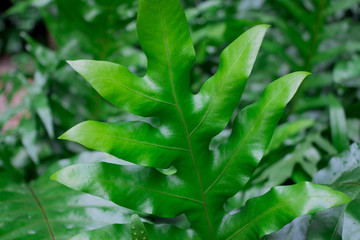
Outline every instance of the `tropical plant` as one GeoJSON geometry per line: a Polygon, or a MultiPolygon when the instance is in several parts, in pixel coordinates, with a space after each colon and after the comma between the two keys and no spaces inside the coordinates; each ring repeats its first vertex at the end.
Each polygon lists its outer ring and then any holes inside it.
{"type": "MultiPolygon", "coordinates": [[[[195,54],[184,12],[178,0],[140,0],[137,27],[140,43],[148,61],[147,73],[143,78],[137,77],[123,66],[109,62],[88,60],[70,61],[70,65],[84,77],[103,97],[116,106],[134,114],[144,117],[144,121],[106,123],[93,121],[86,121],[74,127],[59,138],[73,141],[95,150],[106,152],[136,165],[123,165],[115,163],[91,163],[74,165],[56,172],[51,178],[71,188],[110,200],[123,207],[165,218],[172,218],[184,213],[192,227],[185,232],[170,226],[168,233],[163,226],[146,225],[149,236],[154,239],[176,237],[180,239],[257,239],[278,230],[298,216],[315,213],[351,201],[349,197],[328,187],[305,182],[292,186],[276,187],[262,196],[249,200],[243,209],[234,214],[224,211],[223,206],[226,200],[241,190],[249,180],[270,143],[271,137],[286,105],[291,99],[308,72],[298,72],[287,75],[271,83],[256,102],[242,109],[235,118],[230,137],[217,148],[209,150],[210,141],[226,127],[240,99],[268,25],[257,26],[245,32],[223,51],[220,57],[220,64],[216,74],[207,81],[195,96],[190,90],[190,70],[195,58],[195,54]]],[[[129,236],[128,225],[114,225],[105,228],[88,232],[75,238],[95,239],[124,238],[129,236]]]]}
{"type": "MultiPolygon", "coordinates": [[[[21,19],[33,16],[39,26],[45,25],[48,29],[46,40],[32,33],[35,23],[27,28],[6,27],[17,32],[22,30],[21,34],[16,34],[26,46],[26,52],[12,56],[13,68],[2,75],[0,86],[1,100],[5,99],[5,108],[0,117],[1,140],[0,166],[2,162],[6,162],[6,171],[17,172],[15,179],[29,181],[38,177],[37,170],[43,164],[49,166],[54,160],[72,156],[82,150],[71,144],[54,140],[54,135],[59,135],[79,121],[91,118],[101,120],[112,118],[119,119],[127,117],[118,109],[114,109],[104,100],[99,97],[92,97],[97,93],[84,81],[72,81],[77,77],[64,60],[74,58],[109,59],[123,63],[136,72],[142,72],[140,65],[145,63],[145,59],[133,45],[137,38],[135,28],[131,29],[127,26],[134,22],[136,10],[133,1],[125,1],[120,4],[101,1],[94,3],[86,1],[81,1],[71,7],[71,11],[67,8],[73,4],[67,0],[58,1],[54,0],[42,1],[18,1],[2,15],[6,21],[15,20],[17,24],[21,26],[21,19]],[[22,164],[14,163],[20,154],[22,164]],[[75,106],[69,103],[76,101],[84,103],[75,106]],[[118,11],[127,13],[119,16],[118,11]],[[39,16],[44,17],[43,22],[39,20],[39,16]],[[28,12],[37,12],[32,14],[28,12]]],[[[6,45],[16,43],[12,40],[6,45]]]]}
{"type": "Polygon", "coordinates": [[[360,200],[360,160],[360,143],[353,143],[347,151],[343,152],[340,156],[335,157],[330,160],[328,165],[317,173],[313,181],[315,183],[328,185],[334,189],[345,193],[353,199],[352,201],[347,204],[318,213],[311,217],[309,216],[300,217],[277,233],[272,234],[264,239],[287,239],[291,240],[306,239],[312,240],[313,239],[325,240],[330,239],[343,239],[350,240],[359,238],[360,228],[360,216],[359,212],[360,200]]]}
{"type": "Polygon", "coordinates": [[[25,239],[29,240],[48,239],[67,239],[86,230],[90,230],[115,223],[127,223],[130,219],[130,212],[106,200],[67,188],[53,181],[49,180],[50,175],[65,166],[86,161],[87,162],[112,161],[112,157],[103,153],[97,153],[85,152],[70,159],[65,159],[58,161],[51,166],[37,179],[28,183],[18,183],[11,180],[10,172],[0,175],[0,211],[6,214],[1,214],[0,219],[0,239],[4,240],[25,239]]]}

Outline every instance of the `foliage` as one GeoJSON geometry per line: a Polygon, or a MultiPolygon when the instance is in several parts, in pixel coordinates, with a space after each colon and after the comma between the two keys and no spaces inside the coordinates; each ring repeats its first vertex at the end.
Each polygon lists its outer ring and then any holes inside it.
{"type": "Polygon", "coordinates": [[[66,159],[59,161],[53,165],[36,180],[28,184],[19,184],[7,181],[6,176],[1,176],[0,181],[0,211],[7,213],[0,217],[1,224],[0,233],[1,239],[5,240],[20,239],[66,239],[84,231],[93,229],[117,222],[118,223],[127,223],[130,219],[129,212],[112,203],[88,194],[83,193],[69,189],[53,181],[49,180],[50,175],[56,171],[66,166],[76,163],[83,162],[111,161],[110,157],[103,154],[82,153],[82,154],[71,159],[66,159]]]}
{"type": "MultiPolygon", "coordinates": [[[[247,200],[261,196],[274,187],[312,180],[320,169],[330,164],[331,157],[337,156],[353,142],[360,142],[359,81],[359,28],[359,0],[276,0],[272,1],[256,0],[210,0],[204,1],[180,0],[184,7],[196,53],[196,58],[187,80],[189,87],[184,89],[188,92],[198,93],[202,85],[217,72],[220,52],[247,29],[266,22],[273,26],[262,43],[262,48],[239,104],[240,94],[225,95],[235,101],[225,117],[220,114],[216,137],[207,136],[205,141],[200,138],[195,142],[204,148],[204,159],[208,152],[217,153],[228,144],[242,109],[259,99],[264,89],[271,81],[290,72],[306,70],[312,73],[303,83],[281,119],[261,160],[240,191],[226,201],[224,209],[231,214],[244,211],[247,200]]],[[[0,166],[1,192],[8,185],[29,197],[27,186],[33,186],[36,193],[42,198],[42,190],[49,186],[55,189],[46,194],[55,195],[57,190],[69,192],[69,196],[86,196],[45,180],[49,175],[59,168],[58,160],[75,156],[70,164],[78,163],[76,158],[87,159],[97,158],[98,152],[76,156],[85,150],[76,143],[54,139],[75,124],[88,119],[124,124],[129,121],[140,121],[150,124],[149,130],[158,129],[164,134],[163,121],[157,115],[142,117],[126,112],[127,108],[122,105],[116,108],[100,97],[90,85],[69,68],[64,60],[73,59],[105,60],[121,64],[137,76],[144,76],[146,69],[146,59],[140,48],[135,26],[137,1],[79,1],[75,3],[68,0],[4,0],[0,8],[0,166]]],[[[343,227],[354,215],[355,223],[358,212],[354,200],[349,205],[337,207],[312,216],[308,215],[297,218],[277,233],[265,237],[271,239],[296,239],[331,238],[326,233],[332,233],[333,238],[358,239],[350,227],[343,227]],[[331,224],[340,223],[336,229],[331,224]]],[[[99,223],[96,218],[93,225],[75,227],[71,229],[59,229],[57,222],[50,222],[57,237],[63,236],[67,238],[77,233],[110,224],[109,226],[81,234],[78,238],[109,239],[111,235],[120,231],[130,239],[131,229],[128,215],[133,213],[102,202],[124,218],[119,222],[110,217],[107,223],[99,223]]],[[[181,239],[198,238],[184,214],[174,218],[162,218],[138,212],[150,236],[157,240],[171,235],[181,239]]],[[[163,163],[173,167],[155,169],[170,176],[179,174],[172,161],[165,161],[169,154],[160,152],[156,154],[163,163]]],[[[16,216],[6,210],[2,219],[23,219],[26,228],[28,212],[19,209],[16,216]]],[[[122,147],[123,154],[147,158],[146,153],[122,147]]],[[[66,210],[66,222],[82,210],[80,205],[66,210]]],[[[40,224],[38,233],[49,239],[46,224],[40,224]]],[[[33,199],[28,198],[36,217],[40,216],[33,199]]],[[[27,234],[12,224],[11,234],[27,234]]],[[[331,182],[332,176],[328,173],[320,183],[325,184],[331,182]]],[[[331,188],[341,191],[353,197],[352,193],[330,184],[331,188]]],[[[23,209],[21,204],[8,205],[6,201],[3,206],[23,209]]],[[[0,238],[11,228],[3,229],[0,221],[0,238]]],[[[18,239],[37,238],[37,234],[29,234],[18,239]]],[[[16,198],[15,192],[11,190],[5,197],[16,198]]],[[[144,137],[147,131],[135,133],[140,137],[144,137]]],[[[345,164],[347,156],[336,160],[345,164]]],[[[86,195],[91,203],[96,198],[86,195]]],[[[111,160],[112,165],[122,160],[111,160]]],[[[63,204],[64,209],[67,203],[63,197],[63,204]]],[[[102,159],[107,163],[108,156],[102,159]]],[[[46,213],[52,214],[50,208],[46,213]]]]}
{"type": "MultiPolygon", "coordinates": [[[[303,80],[308,74],[304,72],[293,73],[279,79],[268,86],[258,101],[241,110],[234,121],[232,132],[228,140],[213,151],[208,150],[211,138],[220,133],[227,125],[237,104],[253,65],[267,26],[261,25],[248,30],[221,53],[219,69],[203,86],[198,94],[193,95],[189,88],[189,75],[195,56],[186,20],[179,1],[152,1],[148,0],[139,2],[137,26],[141,46],[147,57],[148,63],[147,74],[142,78],[137,77],[123,66],[109,62],[85,60],[69,62],[103,97],[118,107],[140,116],[157,118],[157,122],[127,122],[111,123],[88,121],[81,123],[64,134],[60,138],[78,142],[91,149],[106,152],[141,166],[126,166],[115,164],[101,163],[73,165],[54,174],[52,178],[69,187],[110,200],[119,205],[135,210],[165,218],[174,217],[184,213],[199,237],[203,239],[256,239],[277,230],[296,217],[306,214],[310,214],[350,201],[347,196],[323,186],[306,183],[283,187],[274,188],[266,194],[248,201],[244,209],[233,215],[221,209],[226,200],[244,187],[250,178],[270,142],[274,130],[281,116],[285,106],[290,100],[303,80]],[[165,169],[173,166],[177,173],[171,174],[163,173],[155,168],[165,169]]],[[[123,231],[118,231],[115,236],[120,237],[123,231]]]]}
{"type": "Polygon", "coordinates": [[[360,147],[359,143],[354,143],[349,149],[338,157],[335,157],[331,159],[328,166],[318,172],[313,181],[318,184],[325,184],[331,186],[332,188],[345,193],[353,199],[352,201],[347,204],[315,214],[310,221],[309,217],[298,219],[279,232],[273,234],[266,238],[267,239],[332,239],[356,239],[359,237],[360,217],[358,209],[359,205],[360,179],[359,175],[360,163],[360,147]],[[295,227],[302,221],[308,221],[308,224],[300,224],[301,228],[295,227]],[[291,229],[292,233],[283,230],[287,229],[291,229]],[[302,238],[299,236],[304,236],[307,238],[302,238]]]}
{"type": "Polygon", "coordinates": [[[69,11],[66,6],[72,6],[71,1],[26,1],[16,4],[5,13],[11,19],[27,14],[28,9],[34,9],[45,18],[45,22],[52,37],[49,41],[50,46],[45,46],[42,39],[35,39],[25,32],[21,34],[23,41],[26,41],[26,48],[28,52],[25,59],[19,60],[30,62],[25,64],[16,59],[15,63],[18,69],[7,72],[2,78],[1,88],[7,103],[6,107],[0,118],[0,127],[3,132],[1,140],[4,151],[9,151],[5,154],[1,154],[0,161],[5,161],[9,163],[7,169],[13,165],[16,171],[21,173],[16,175],[17,181],[33,179],[37,176],[36,171],[37,167],[42,164],[50,165],[52,161],[78,153],[82,150],[71,144],[64,144],[53,139],[77,122],[90,118],[103,120],[112,117],[116,119],[127,118],[119,111],[112,109],[108,103],[99,97],[94,98],[95,91],[83,81],[73,81],[76,76],[66,64],[65,59],[79,57],[99,59],[106,58],[126,63],[131,69],[141,72],[141,64],[143,57],[129,43],[136,30],[130,31],[126,24],[131,24],[135,12],[131,15],[131,6],[135,3],[128,1],[108,9],[105,2],[100,2],[94,5],[90,5],[84,2],[80,2],[69,11]],[[129,13],[121,19],[117,19],[119,9],[129,13]],[[103,34],[92,29],[100,29],[107,33],[106,39],[99,39],[103,34]],[[13,107],[14,100],[18,98],[21,93],[21,103],[13,107]],[[21,154],[21,164],[14,163],[16,156],[21,154]],[[14,126],[8,126],[8,122],[13,122],[17,119],[22,119],[14,126]],[[87,18],[91,12],[96,13],[91,19],[87,18]],[[104,21],[108,23],[106,29],[99,27],[104,25],[104,21]],[[122,40],[115,41],[112,39],[120,39],[119,33],[122,35],[122,40]],[[122,31],[117,30],[119,25],[123,27],[122,31]],[[73,102],[83,103],[75,106],[73,102]],[[73,38],[72,42],[67,40],[73,38]]]}

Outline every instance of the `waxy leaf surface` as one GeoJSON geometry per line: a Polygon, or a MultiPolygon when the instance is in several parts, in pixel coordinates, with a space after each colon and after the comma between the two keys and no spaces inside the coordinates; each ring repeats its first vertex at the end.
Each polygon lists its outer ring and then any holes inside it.
{"type": "Polygon", "coordinates": [[[285,228],[277,232],[270,235],[264,239],[281,239],[296,240],[301,239],[318,240],[339,239],[354,240],[359,238],[360,226],[360,213],[359,209],[360,195],[360,146],[358,142],[351,145],[349,150],[345,151],[339,156],[331,159],[327,167],[319,171],[314,178],[314,182],[328,185],[335,190],[345,193],[354,200],[346,204],[320,212],[308,219],[304,224],[300,217],[295,220],[286,227],[288,229],[296,229],[289,236],[289,231],[283,231],[285,228]]]}
{"type": "Polygon", "coordinates": [[[47,239],[56,240],[68,239],[71,237],[82,232],[93,229],[116,223],[124,223],[129,222],[131,212],[103,199],[67,188],[53,181],[49,181],[49,176],[56,171],[65,166],[81,161],[97,161],[109,158],[106,154],[92,153],[84,153],[77,157],[60,161],[51,167],[39,178],[28,184],[23,184],[11,183],[6,179],[0,178],[0,240],[7,240],[23,239],[32,240],[47,239]]]}
{"type": "MultiPolygon", "coordinates": [[[[71,188],[99,196],[131,209],[166,218],[185,214],[195,232],[203,239],[224,239],[243,227],[252,215],[240,215],[241,221],[225,212],[223,206],[226,200],[242,189],[249,180],[265,152],[286,105],[291,99],[308,72],[298,72],[287,75],[270,84],[265,90],[259,100],[241,110],[235,119],[231,135],[227,141],[216,149],[208,150],[211,139],[218,134],[227,126],[239,101],[259,50],[267,25],[261,25],[251,28],[240,36],[221,53],[218,71],[202,87],[196,95],[190,91],[190,71],[195,58],[195,54],[187,22],[179,0],[139,0],[139,6],[137,26],[140,44],[148,60],[147,71],[145,77],[138,77],[122,66],[107,62],[82,60],[69,62],[71,66],[83,76],[103,97],[116,106],[139,116],[157,119],[154,124],[141,122],[103,123],[90,121],[79,124],[64,134],[61,138],[77,142],[91,149],[106,152],[133,163],[138,166],[124,166],[108,163],[93,163],[70,166],[54,174],[52,178],[71,188]],[[164,174],[156,168],[176,168],[175,174],[164,174]],[[224,218],[228,224],[223,226],[224,218]],[[228,227],[232,233],[228,236],[228,227]]],[[[284,209],[280,208],[270,216],[279,218],[291,208],[297,209],[270,228],[260,221],[255,224],[266,233],[278,230],[298,216],[319,211],[348,202],[348,197],[323,186],[307,185],[314,191],[317,189],[331,200],[321,208],[318,204],[318,198],[313,198],[309,191],[294,191],[283,189],[280,193],[295,198],[300,197],[305,200],[289,201],[284,209]]],[[[282,203],[281,198],[274,198],[264,211],[282,203]]],[[[247,230],[250,237],[259,230],[255,227],[247,230]]],[[[255,211],[256,204],[250,204],[248,211],[255,211]]],[[[264,195],[265,200],[270,195],[264,195]]],[[[280,190],[274,190],[271,194],[280,190]]]]}

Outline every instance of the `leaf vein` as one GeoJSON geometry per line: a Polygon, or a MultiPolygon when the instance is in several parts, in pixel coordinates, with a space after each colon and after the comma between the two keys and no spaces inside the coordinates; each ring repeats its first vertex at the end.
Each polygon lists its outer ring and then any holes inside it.
{"type": "Polygon", "coordinates": [[[191,150],[187,149],[180,148],[169,146],[167,146],[156,144],[145,142],[135,140],[131,139],[122,138],[105,134],[87,133],[77,133],[77,135],[87,135],[98,136],[102,136],[110,138],[117,139],[123,141],[125,141],[137,143],[151,146],[158,147],[162,148],[175,150],[188,152],[191,150]]]}
{"type": "Polygon", "coordinates": [[[203,123],[207,117],[210,112],[210,111],[215,103],[215,101],[222,90],[224,86],[225,82],[225,80],[235,64],[241,56],[242,54],[245,50],[250,41],[251,40],[255,37],[253,35],[253,37],[248,39],[243,48],[239,54],[239,56],[238,56],[222,79],[221,83],[221,87],[219,89],[216,93],[209,106],[205,114],[198,125],[194,128],[190,134],[191,137],[203,123]]]}
{"type": "Polygon", "coordinates": [[[210,220],[208,213],[207,205],[202,183],[196,162],[194,156],[190,137],[187,125],[186,123],[177,99],[175,90],[172,67],[168,43],[167,36],[162,13],[161,0],[158,0],[161,20],[161,25],[163,32],[164,40],[165,42],[166,52],[169,68],[172,91],[174,98],[176,107],[181,118],[181,120],[184,126],[190,151],[190,153],[197,177],[199,183],[202,196],[203,200],[202,205],[203,205],[207,223],[209,230],[210,235],[213,240],[213,235],[211,227],[210,220]]]}
{"type": "MultiPolygon", "coordinates": [[[[135,188],[141,189],[143,190],[155,192],[160,194],[167,195],[172,197],[179,198],[195,202],[196,203],[203,204],[203,202],[198,200],[194,199],[184,196],[174,194],[161,191],[145,187],[137,185],[129,184],[121,182],[119,184],[118,182],[115,184],[118,184],[130,187],[131,189],[132,187],[135,188]]],[[[114,183],[109,180],[103,178],[101,179],[105,182],[114,183]]]]}
{"type": "Polygon", "coordinates": [[[205,192],[206,193],[208,193],[211,188],[218,182],[225,173],[245,143],[248,137],[249,137],[255,126],[258,121],[267,108],[269,107],[271,102],[275,100],[280,93],[282,93],[282,91],[290,85],[291,81],[290,81],[267,103],[258,116],[252,125],[250,129],[235,152],[228,163],[225,167],[221,173],[217,178],[209,187],[205,192]]]}
{"type": "Polygon", "coordinates": [[[144,94],[133,89],[132,89],[129,87],[118,82],[111,80],[109,80],[109,82],[119,85],[124,88],[136,94],[149,99],[160,103],[169,104],[167,105],[175,106],[175,104],[173,103],[168,102],[157,99],[144,94]]]}
{"type": "MultiPolygon", "coordinates": [[[[265,216],[271,212],[272,212],[286,205],[288,205],[299,200],[299,199],[314,198],[319,198],[323,199],[324,197],[331,198],[338,198],[334,196],[318,196],[314,195],[316,196],[311,196],[301,197],[297,199],[282,203],[269,209],[251,221],[249,222],[236,232],[228,238],[225,240],[229,240],[232,239],[245,230],[251,225],[258,221],[265,216]]],[[[300,214],[299,216],[301,216],[300,214]]]]}
{"type": "Polygon", "coordinates": [[[39,208],[40,209],[47,226],[50,236],[52,240],[55,240],[54,232],[53,231],[50,224],[49,220],[43,207],[40,201],[33,190],[28,184],[27,187],[36,203],[39,208]]]}

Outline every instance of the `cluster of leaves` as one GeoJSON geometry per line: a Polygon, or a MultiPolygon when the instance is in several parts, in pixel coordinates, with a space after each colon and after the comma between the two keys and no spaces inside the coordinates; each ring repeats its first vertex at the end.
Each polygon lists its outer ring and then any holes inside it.
{"type": "MultiPolygon", "coordinates": [[[[256,239],[277,230],[297,216],[316,212],[348,201],[344,196],[328,188],[304,182],[293,186],[274,188],[265,195],[251,200],[237,214],[230,214],[223,210],[223,204],[246,185],[266,150],[272,135],[285,107],[307,74],[303,72],[290,74],[270,84],[259,100],[240,111],[234,121],[231,134],[227,140],[217,148],[209,151],[210,140],[225,128],[229,121],[243,91],[267,26],[257,26],[244,33],[222,52],[220,59],[220,65],[215,75],[208,80],[196,95],[192,94],[189,87],[189,73],[195,56],[186,20],[179,1],[148,1],[141,1],[139,6],[137,26],[141,46],[147,57],[148,63],[147,74],[142,78],[137,77],[121,65],[99,61],[81,61],[69,62],[102,96],[115,105],[135,114],[145,117],[158,117],[158,123],[132,122],[109,123],[90,121],[81,123],[64,134],[60,138],[78,142],[89,148],[106,152],[141,166],[124,166],[117,164],[81,164],[68,167],[54,174],[52,178],[72,188],[99,196],[131,209],[165,218],[175,217],[182,213],[187,217],[195,233],[187,231],[187,238],[226,239],[256,239]],[[156,168],[176,168],[174,173],[163,173],[156,168]]],[[[107,228],[92,231],[81,236],[83,238],[97,238],[109,232],[107,228]]],[[[114,236],[126,237],[126,226],[114,226],[114,236]]],[[[148,226],[150,236],[157,236],[156,226],[148,226]]]]}
{"type": "Polygon", "coordinates": [[[17,4],[6,12],[9,18],[15,18],[23,15],[26,9],[35,9],[42,14],[46,25],[51,37],[48,47],[42,44],[40,38],[36,40],[26,33],[22,32],[22,37],[26,44],[27,54],[19,59],[17,54],[13,59],[16,69],[9,72],[2,76],[1,92],[6,99],[6,107],[0,118],[0,127],[3,133],[0,138],[2,151],[1,162],[8,162],[7,166],[15,165],[15,171],[20,172],[21,178],[30,179],[37,175],[38,165],[51,163],[55,159],[69,156],[80,151],[75,145],[64,144],[54,139],[77,122],[88,118],[97,119],[106,119],[110,117],[125,118],[120,112],[112,108],[99,97],[93,97],[96,92],[83,81],[73,81],[77,77],[67,66],[65,60],[75,58],[110,59],[125,63],[135,71],[141,72],[144,57],[137,53],[136,47],[131,44],[135,31],[128,28],[135,16],[134,3],[129,1],[117,6],[100,1],[91,5],[85,2],[79,2],[69,11],[67,7],[73,5],[68,1],[27,1],[17,4]],[[118,11],[124,11],[128,14],[121,19],[117,19],[118,11]],[[123,26],[122,32],[118,30],[118,26],[123,26]],[[14,163],[15,159],[21,159],[19,163],[14,163]],[[121,40],[116,41],[112,39],[119,39],[121,34],[121,40]],[[16,122],[10,126],[8,122],[16,122]],[[107,28],[102,28],[106,22],[107,28]],[[73,105],[74,101],[80,104],[73,105]]]}
{"type": "MultiPolygon", "coordinates": [[[[25,45],[27,52],[21,52],[12,57],[11,65],[15,68],[1,76],[1,100],[5,107],[0,114],[0,167],[2,212],[7,213],[1,217],[0,239],[36,239],[56,236],[56,239],[66,239],[78,233],[116,222],[120,223],[129,222],[128,212],[107,201],[72,191],[48,179],[56,170],[69,164],[68,160],[57,162],[56,160],[76,154],[84,150],[75,145],[61,142],[55,138],[79,121],[86,119],[107,119],[112,117],[117,120],[123,120],[130,117],[110,106],[107,102],[96,96],[95,91],[79,78],[68,67],[65,60],[75,58],[111,59],[126,64],[136,72],[141,72],[145,62],[132,43],[136,41],[133,37],[135,30],[131,28],[131,23],[135,18],[136,9],[132,0],[119,4],[101,1],[92,4],[82,1],[75,5],[68,1],[32,1],[19,2],[3,14],[6,23],[15,21],[21,28],[8,25],[3,33],[11,32],[13,27],[19,40],[10,39],[6,42],[21,45],[14,51],[6,50],[7,54],[17,52],[25,45]],[[20,23],[30,17],[34,23],[46,25],[49,35],[34,34],[35,24],[27,27],[20,23]],[[120,10],[127,13],[120,20],[117,16],[120,10]],[[39,16],[43,17],[43,22],[39,23],[39,16]],[[72,6],[70,12],[68,6],[72,6]],[[102,28],[106,22],[106,28],[102,28]]],[[[86,160],[103,160],[110,157],[100,156],[96,153],[88,153],[74,157],[73,163],[86,160]]]]}
{"type": "Polygon", "coordinates": [[[7,213],[0,220],[0,239],[66,239],[86,230],[99,229],[78,235],[73,239],[112,239],[139,236],[161,240],[171,235],[179,239],[215,238],[254,239],[291,239],[355,239],[360,220],[356,210],[359,181],[355,175],[358,164],[358,145],[351,145],[351,151],[338,158],[328,159],[349,148],[351,142],[360,142],[359,87],[359,29],[354,23],[359,17],[359,0],[283,0],[269,1],[235,0],[183,1],[197,55],[196,60],[187,25],[179,1],[140,1],[138,21],[139,40],[135,26],[137,1],[79,1],[75,4],[67,0],[20,0],[1,17],[1,51],[6,54],[20,52],[12,58],[16,69],[2,76],[0,87],[7,104],[0,117],[0,184],[2,211],[7,213]],[[91,151],[48,166],[56,160],[85,151],[76,144],[53,139],[70,127],[87,119],[114,122],[110,123],[87,121],[75,127],[62,136],[92,149],[105,152],[139,165],[135,165],[91,151]],[[245,86],[263,37],[266,26],[256,26],[238,38],[241,32],[260,23],[270,23],[272,27],[264,41],[260,57],[254,66],[254,71],[244,92],[245,86]],[[105,99],[119,108],[110,105],[68,67],[65,59],[87,59],[106,60],[122,64],[93,61],[76,61],[70,63],[105,99]],[[329,188],[345,193],[353,199],[350,203],[310,216],[300,217],[277,233],[272,234],[297,216],[314,213],[349,201],[346,196],[329,188]],[[289,72],[304,70],[314,73],[301,83],[306,73],[295,73],[279,79],[263,90],[270,81],[289,72]],[[48,180],[51,174],[64,167],[78,163],[59,172],[52,177],[80,193],[48,180]],[[298,92],[281,120],[282,111],[299,86],[298,92]],[[102,197],[133,210],[127,210],[86,193],[102,197]],[[135,215],[130,222],[130,215],[135,210],[147,223],[143,224],[135,215]],[[7,125],[15,117],[21,119],[14,129],[7,125]],[[45,26],[49,34],[40,36],[35,33],[45,26]],[[19,207],[25,204],[32,206],[26,211],[19,207]],[[233,40],[221,55],[218,68],[220,51],[233,40]],[[285,183],[297,185],[272,188],[285,183]],[[326,185],[331,188],[310,184],[303,181],[326,185]],[[337,176],[330,171],[341,168],[337,176]],[[302,200],[292,200],[300,195],[304,196],[302,200]],[[279,119],[283,124],[274,129],[279,119]],[[21,52],[26,43],[27,53],[21,52]],[[139,41],[146,57],[139,49],[139,41]],[[324,199],[333,199],[324,205],[324,199]],[[243,91],[242,102],[237,106],[243,91]],[[19,94],[22,102],[17,103],[19,94]],[[135,76],[146,74],[143,78],[135,76]]]}
{"type": "MultiPolygon", "coordinates": [[[[285,167],[283,171],[289,174],[288,179],[296,176],[302,171],[303,178],[310,180],[321,166],[325,165],[319,159],[328,159],[333,155],[346,149],[351,141],[359,141],[359,119],[358,102],[359,98],[358,89],[354,83],[359,77],[354,67],[359,50],[358,42],[354,39],[359,38],[356,23],[358,16],[358,7],[359,1],[299,1],[285,1],[279,0],[254,3],[250,4],[243,1],[238,3],[238,10],[229,15],[217,24],[224,24],[230,30],[235,19],[245,17],[252,25],[258,21],[271,23],[273,27],[263,45],[263,56],[264,62],[257,62],[253,76],[248,87],[249,91],[256,93],[262,86],[268,82],[269,77],[281,75],[289,71],[306,70],[312,72],[311,76],[306,80],[286,113],[287,119],[295,124],[298,120],[302,121],[315,120],[317,124],[315,124],[307,130],[308,134],[299,139],[299,134],[294,133],[295,142],[287,140],[287,144],[268,155],[273,157],[271,162],[279,161],[278,166],[285,167]],[[313,164],[306,166],[300,166],[295,163],[300,162],[307,164],[303,159],[307,159],[313,164]],[[274,69],[273,64],[279,66],[274,69]],[[343,73],[343,77],[339,76],[343,73]]],[[[252,101],[258,94],[244,95],[244,99],[252,101]]],[[[218,8],[214,9],[217,13],[224,8],[218,8]]],[[[229,5],[236,6],[236,0],[229,5]]],[[[266,173],[261,179],[268,178],[266,173]]],[[[279,183],[285,180],[279,179],[279,183]]],[[[239,25],[242,20],[238,20],[239,25]]]]}

